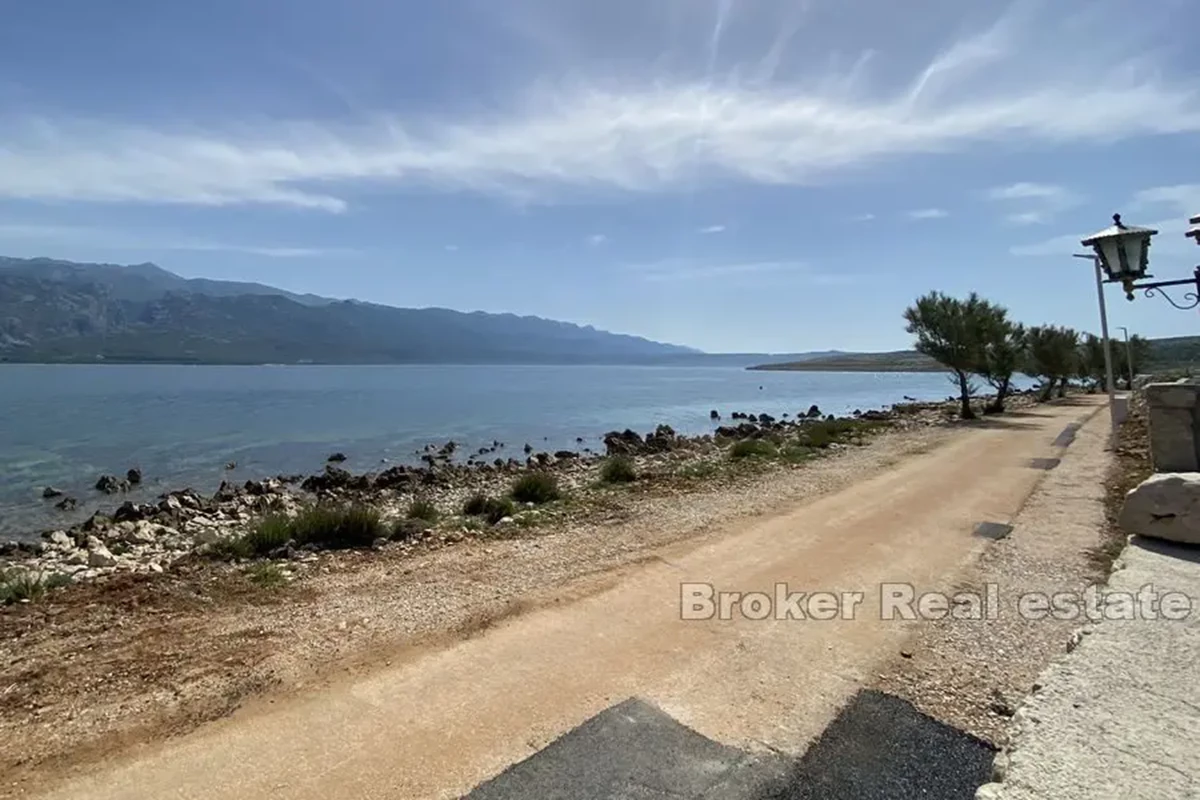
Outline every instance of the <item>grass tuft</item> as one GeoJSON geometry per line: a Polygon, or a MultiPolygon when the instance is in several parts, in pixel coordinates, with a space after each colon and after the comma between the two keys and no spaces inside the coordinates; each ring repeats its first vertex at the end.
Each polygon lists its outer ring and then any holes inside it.
{"type": "Polygon", "coordinates": [[[287,578],[283,571],[275,564],[268,562],[260,562],[247,567],[244,572],[250,582],[261,588],[276,588],[286,584],[287,578]]]}
{"type": "Polygon", "coordinates": [[[0,604],[5,605],[22,602],[33,602],[39,600],[47,591],[67,585],[72,582],[70,576],[58,572],[47,576],[44,573],[21,569],[0,570],[0,604]]]}
{"type": "Polygon", "coordinates": [[[734,444],[730,450],[730,457],[735,460],[765,457],[774,457],[778,452],[777,448],[772,442],[759,439],[743,439],[734,444]]]}
{"type": "Polygon", "coordinates": [[[531,472],[522,476],[515,481],[510,492],[513,499],[518,502],[527,503],[542,504],[558,500],[561,496],[556,477],[546,472],[531,472]]]}
{"type": "Polygon", "coordinates": [[[632,482],[637,480],[638,476],[633,460],[625,456],[615,456],[605,459],[601,467],[600,474],[603,482],[611,484],[632,482]]]}
{"type": "Polygon", "coordinates": [[[435,503],[428,499],[424,498],[417,498],[412,501],[409,507],[406,515],[408,519],[417,520],[421,520],[430,523],[435,523],[439,517],[439,511],[435,503]]]}
{"type": "Polygon", "coordinates": [[[486,510],[489,498],[486,494],[480,493],[475,493],[466,500],[463,506],[462,513],[468,516],[482,516],[486,510]]]}
{"type": "Polygon", "coordinates": [[[482,515],[489,524],[496,524],[506,517],[514,517],[516,510],[512,500],[505,498],[488,498],[485,510],[482,515]]]}

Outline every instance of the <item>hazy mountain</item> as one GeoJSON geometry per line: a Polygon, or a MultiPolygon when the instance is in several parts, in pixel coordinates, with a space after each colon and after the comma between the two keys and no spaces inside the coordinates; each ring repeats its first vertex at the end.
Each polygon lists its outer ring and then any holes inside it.
{"type": "Polygon", "coordinates": [[[94,361],[99,360],[246,363],[596,363],[651,362],[699,354],[697,350],[550,320],[506,314],[468,313],[436,308],[408,309],[295,294],[258,284],[183,278],[152,264],[125,266],[33,259],[0,258],[0,359],[15,361],[94,361]]]}

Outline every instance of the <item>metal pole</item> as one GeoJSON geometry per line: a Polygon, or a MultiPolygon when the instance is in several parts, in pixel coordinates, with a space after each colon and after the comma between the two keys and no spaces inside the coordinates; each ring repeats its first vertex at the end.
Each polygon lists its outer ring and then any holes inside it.
{"type": "Polygon", "coordinates": [[[1129,382],[1128,386],[1129,390],[1133,391],[1134,373],[1134,365],[1132,360],[1130,342],[1128,328],[1124,326],[1119,326],[1123,332],[1127,362],[1128,378],[1129,382]]]}
{"type": "Polygon", "coordinates": [[[1099,303],[1101,327],[1104,349],[1107,386],[1108,393],[1112,438],[1111,444],[1115,447],[1118,424],[1115,397],[1115,389],[1109,333],[1100,258],[1094,255],[1093,259],[1099,303]]]}

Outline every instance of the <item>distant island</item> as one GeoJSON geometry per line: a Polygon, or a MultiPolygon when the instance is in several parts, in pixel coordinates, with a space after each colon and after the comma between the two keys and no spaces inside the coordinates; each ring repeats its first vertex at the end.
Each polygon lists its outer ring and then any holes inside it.
{"type": "Polygon", "coordinates": [[[750,370],[773,371],[816,371],[839,372],[925,372],[940,371],[945,368],[931,358],[911,350],[876,353],[841,353],[834,355],[823,355],[797,361],[778,363],[767,363],[750,366],[750,370]]]}

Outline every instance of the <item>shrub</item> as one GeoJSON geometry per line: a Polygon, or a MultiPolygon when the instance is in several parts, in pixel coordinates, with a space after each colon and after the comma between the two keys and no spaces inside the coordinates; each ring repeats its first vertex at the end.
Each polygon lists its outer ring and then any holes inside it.
{"type": "Polygon", "coordinates": [[[787,463],[794,464],[798,464],[803,463],[816,457],[817,453],[813,448],[797,444],[789,444],[780,450],[780,458],[787,463]]]}
{"type": "Polygon", "coordinates": [[[47,589],[62,585],[70,580],[68,576],[58,575],[53,575],[48,578],[41,573],[22,569],[13,569],[0,573],[0,604],[9,604],[24,601],[35,601],[41,598],[47,589]]]}
{"type": "Polygon", "coordinates": [[[423,498],[417,498],[412,501],[407,512],[408,519],[421,520],[431,523],[436,522],[439,516],[439,512],[436,505],[430,500],[423,498]]]}
{"type": "Polygon", "coordinates": [[[262,588],[275,588],[286,583],[287,579],[283,572],[277,565],[267,562],[252,565],[244,571],[250,582],[262,588]]]}
{"type": "Polygon", "coordinates": [[[275,549],[285,546],[293,537],[292,520],[285,515],[277,514],[262,518],[242,539],[243,547],[253,555],[265,556],[275,549]]]}
{"type": "Polygon", "coordinates": [[[427,528],[426,522],[421,519],[406,518],[395,521],[389,536],[392,541],[408,541],[420,538],[427,528]]]}
{"type": "Polygon", "coordinates": [[[513,502],[507,498],[488,498],[483,515],[487,522],[494,525],[506,517],[513,517],[516,512],[513,502]]]}
{"type": "Polygon", "coordinates": [[[482,493],[475,493],[466,500],[463,507],[463,514],[469,516],[482,516],[486,510],[489,497],[482,493]]]}
{"type": "Polygon", "coordinates": [[[294,540],[302,544],[313,544],[333,549],[341,549],[370,546],[375,539],[383,537],[386,532],[378,511],[361,503],[342,506],[313,506],[301,512],[293,521],[294,540]]]}
{"type": "Polygon", "coordinates": [[[255,553],[246,536],[231,536],[217,539],[208,546],[207,553],[213,558],[226,561],[253,557],[255,553]]]}
{"type": "Polygon", "coordinates": [[[606,483],[625,483],[635,481],[638,477],[634,463],[630,458],[623,456],[613,456],[605,460],[600,471],[602,481],[606,483]]]}
{"type": "Polygon", "coordinates": [[[551,502],[561,497],[556,478],[547,472],[530,472],[514,482],[511,491],[512,498],[518,502],[540,504],[551,502]]]}
{"type": "Polygon", "coordinates": [[[761,457],[772,457],[778,452],[774,444],[768,441],[759,439],[744,439],[734,444],[730,451],[730,457],[736,460],[761,457]]]}

